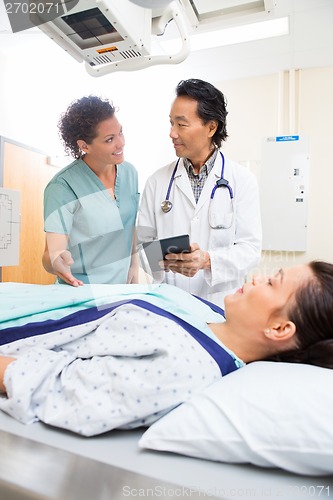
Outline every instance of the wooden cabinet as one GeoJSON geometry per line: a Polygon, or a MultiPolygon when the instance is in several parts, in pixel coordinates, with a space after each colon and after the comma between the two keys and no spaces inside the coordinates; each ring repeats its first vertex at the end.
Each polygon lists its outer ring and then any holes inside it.
{"type": "Polygon", "coordinates": [[[49,284],[54,282],[55,277],[44,270],[41,261],[45,243],[45,234],[43,228],[43,192],[47,183],[59,169],[47,164],[47,155],[32,149],[26,146],[1,137],[1,161],[0,170],[3,187],[19,191],[21,200],[20,209],[21,213],[20,234],[20,257],[18,266],[8,266],[2,268],[1,281],[6,282],[17,282],[43,284],[49,284]]]}

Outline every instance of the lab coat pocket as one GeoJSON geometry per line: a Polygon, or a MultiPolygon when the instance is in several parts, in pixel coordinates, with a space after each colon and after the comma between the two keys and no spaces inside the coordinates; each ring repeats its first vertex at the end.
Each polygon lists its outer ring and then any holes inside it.
{"type": "Polygon", "coordinates": [[[214,210],[211,210],[209,216],[209,222],[212,229],[228,229],[232,226],[233,218],[233,214],[232,212],[226,213],[222,213],[218,211],[214,210]]]}
{"type": "Polygon", "coordinates": [[[210,200],[209,211],[209,224],[212,229],[223,230],[231,228],[233,222],[234,206],[233,201],[228,190],[220,188],[221,189],[216,190],[214,197],[210,200]]]}

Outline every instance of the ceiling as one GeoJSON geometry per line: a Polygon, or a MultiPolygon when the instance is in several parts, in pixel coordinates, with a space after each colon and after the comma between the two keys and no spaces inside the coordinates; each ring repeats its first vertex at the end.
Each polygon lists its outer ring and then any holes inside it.
{"type": "MultiPolygon", "coordinates": [[[[186,13],[189,23],[197,29],[209,29],[209,27],[250,22],[260,19],[264,15],[266,19],[270,14],[274,15],[274,6],[278,0],[179,0],[186,13]]],[[[5,34],[11,33],[11,28],[5,8],[5,5],[19,5],[16,3],[10,4],[4,0],[0,1],[0,33],[5,34]]],[[[162,15],[163,7],[152,8],[153,17],[162,15]]],[[[154,5],[154,0],[147,3],[154,5]]]]}
{"type": "Polygon", "coordinates": [[[179,0],[185,10],[190,23],[197,28],[201,28],[205,26],[226,26],[232,24],[240,24],[262,19],[274,14],[275,7],[278,0],[179,0]]]}
{"type": "MultiPolygon", "coordinates": [[[[213,62],[217,66],[219,61],[234,70],[232,77],[240,77],[252,74],[276,72],[291,67],[300,68],[322,66],[333,66],[333,0],[178,0],[184,8],[191,32],[213,31],[219,28],[225,28],[285,16],[289,16],[290,35],[277,38],[271,38],[257,42],[251,42],[210,49],[209,53],[203,50],[191,54],[189,58],[204,67],[213,62]]],[[[12,33],[4,5],[4,0],[0,1],[0,53],[7,54],[14,51],[22,54],[22,47],[38,45],[39,49],[45,44],[52,43],[38,28],[23,31],[19,33],[12,33]]],[[[160,15],[158,9],[153,11],[153,15],[160,15]]]]}

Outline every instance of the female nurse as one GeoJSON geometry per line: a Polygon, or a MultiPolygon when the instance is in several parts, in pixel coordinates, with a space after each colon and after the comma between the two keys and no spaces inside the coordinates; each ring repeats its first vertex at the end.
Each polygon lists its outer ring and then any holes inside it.
{"type": "Polygon", "coordinates": [[[57,276],[57,283],[79,286],[85,283],[137,283],[139,266],[135,248],[135,224],[139,200],[137,172],[133,165],[124,160],[124,148],[125,142],[122,127],[116,116],[116,109],[110,101],[91,95],[72,102],[59,121],[59,133],[67,153],[73,156],[75,160],[55,175],[45,188],[44,197],[44,229],[46,233],[46,242],[43,258],[44,269],[57,276]]]}

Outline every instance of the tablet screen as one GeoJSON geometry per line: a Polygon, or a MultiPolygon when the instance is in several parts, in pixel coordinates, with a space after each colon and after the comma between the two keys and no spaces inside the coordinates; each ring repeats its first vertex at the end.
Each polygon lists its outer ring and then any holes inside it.
{"type": "Polygon", "coordinates": [[[151,270],[153,272],[162,270],[158,263],[164,260],[165,255],[169,253],[175,253],[190,252],[190,246],[189,235],[179,235],[181,236],[172,237],[159,240],[155,240],[148,242],[143,243],[143,247],[151,270]]]}

